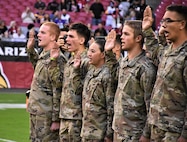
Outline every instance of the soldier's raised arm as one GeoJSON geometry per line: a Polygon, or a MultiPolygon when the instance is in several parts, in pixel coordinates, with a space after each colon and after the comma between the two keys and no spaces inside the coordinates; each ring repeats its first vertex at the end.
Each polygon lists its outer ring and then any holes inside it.
{"type": "Polygon", "coordinates": [[[35,42],[35,36],[34,38],[35,33],[34,28],[30,30],[29,34],[29,38],[27,42],[26,48],[27,54],[31,63],[32,63],[33,67],[35,68],[39,55],[38,54],[35,50],[34,48],[35,42]]]}
{"type": "Polygon", "coordinates": [[[144,11],[142,25],[142,29],[143,31],[148,29],[151,28],[154,20],[152,15],[152,11],[150,7],[151,6],[147,6],[144,11]]]}
{"type": "Polygon", "coordinates": [[[105,62],[106,64],[109,68],[111,72],[111,74],[115,81],[116,80],[117,82],[118,76],[118,72],[119,62],[117,61],[115,56],[113,52],[112,51],[112,50],[115,46],[116,34],[115,30],[111,30],[108,34],[106,38],[105,49],[105,62]]]}
{"type": "Polygon", "coordinates": [[[147,51],[150,55],[150,57],[154,62],[158,63],[157,59],[159,54],[159,50],[160,46],[159,45],[159,41],[155,33],[154,32],[151,27],[152,27],[153,22],[152,11],[150,7],[151,6],[147,6],[145,10],[144,11],[144,15],[142,23],[142,28],[145,39],[145,46],[147,51]]]}

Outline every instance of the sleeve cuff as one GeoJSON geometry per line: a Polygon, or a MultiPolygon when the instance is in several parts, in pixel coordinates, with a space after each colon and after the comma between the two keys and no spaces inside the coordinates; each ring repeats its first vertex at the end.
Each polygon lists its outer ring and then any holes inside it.
{"type": "Polygon", "coordinates": [[[153,32],[152,28],[150,28],[148,29],[143,31],[143,35],[147,37],[148,36],[152,36],[150,37],[155,36],[154,34],[154,30],[153,32]]]}

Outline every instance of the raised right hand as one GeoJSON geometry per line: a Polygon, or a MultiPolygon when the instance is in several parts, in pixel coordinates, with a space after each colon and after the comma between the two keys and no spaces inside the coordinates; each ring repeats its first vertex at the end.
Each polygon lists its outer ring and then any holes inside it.
{"type": "Polygon", "coordinates": [[[80,53],[77,53],[74,58],[74,65],[73,63],[74,68],[79,68],[81,63],[81,58],[80,53]]]}
{"type": "Polygon", "coordinates": [[[108,34],[106,38],[105,48],[105,52],[106,51],[112,50],[115,46],[116,35],[116,31],[114,29],[112,30],[108,33],[108,34]]]}
{"type": "Polygon", "coordinates": [[[35,41],[34,34],[35,36],[35,31],[33,27],[29,32],[29,38],[27,42],[27,47],[28,49],[33,48],[34,48],[35,41]]]}
{"type": "Polygon", "coordinates": [[[151,10],[150,6],[147,6],[145,10],[144,11],[142,25],[142,30],[146,30],[150,28],[152,26],[153,22],[152,10],[151,10]]]}
{"type": "Polygon", "coordinates": [[[57,44],[58,43],[54,42],[54,46],[50,51],[50,57],[51,59],[55,59],[59,57],[58,56],[60,55],[60,49],[57,44]]]}

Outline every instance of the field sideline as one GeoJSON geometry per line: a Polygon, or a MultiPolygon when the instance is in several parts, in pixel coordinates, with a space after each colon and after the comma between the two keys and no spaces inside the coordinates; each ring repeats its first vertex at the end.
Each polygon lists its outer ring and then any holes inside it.
{"type": "Polygon", "coordinates": [[[4,109],[17,108],[26,108],[26,105],[24,104],[14,104],[10,103],[12,104],[8,103],[0,103],[0,109],[4,109]]]}
{"type": "Polygon", "coordinates": [[[26,108],[25,101],[25,91],[24,89],[20,90],[1,90],[0,88],[0,142],[29,142],[29,113],[26,111],[25,106],[26,108]]]}

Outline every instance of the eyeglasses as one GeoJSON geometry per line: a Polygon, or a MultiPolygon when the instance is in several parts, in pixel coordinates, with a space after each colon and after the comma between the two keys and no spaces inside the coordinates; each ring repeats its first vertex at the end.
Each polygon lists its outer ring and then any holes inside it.
{"type": "Polygon", "coordinates": [[[165,18],[167,19],[162,19],[160,22],[160,24],[164,24],[163,23],[167,24],[175,22],[181,22],[183,20],[173,20],[169,18],[165,18]]]}

